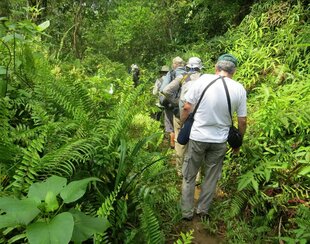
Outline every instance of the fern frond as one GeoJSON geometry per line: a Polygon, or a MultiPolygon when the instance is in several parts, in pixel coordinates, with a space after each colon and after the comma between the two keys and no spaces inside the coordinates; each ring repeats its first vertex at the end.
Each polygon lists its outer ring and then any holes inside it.
{"type": "Polygon", "coordinates": [[[43,150],[46,138],[46,133],[45,131],[41,131],[41,135],[40,133],[35,139],[31,141],[30,145],[25,149],[23,149],[23,157],[20,165],[17,166],[17,168],[13,177],[14,178],[14,182],[12,184],[14,192],[15,191],[20,193],[22,192],[26,192],[31,184],[35,182],[35,179],[37,175],[37,171],[40,165],[40,157],[39,153],[43,150]]]}
{"type": "Polygon", "coordinates": [[[293,218],[289,220],[293,225],[293,228],[289,229],[287,234],[285,235],[289,235],[286,237],[281,237],[280,239],[284,241],[287,241],[287,243],[308,243],[310,239],[310,221],[309,223],[310,215],[310,211],[309,207],[303,206],[302,205],[298,207],[297,211],[297,215],[293,218]]]}
{"type": "Polygon", "coordinates": [[[300,185],[296,185],[292,186],[288,185],[282,185],[281,187],[283,190],[283,195],[286,195],[285,201],[286,199],[286,201],[290,199],[298,199],[305,200],[309,199],[309,196],[310,192],[309,187],[300,185]]]}
{"type": "Polygon", "coordinates": [[[174,244],[191,244],[193,239],[193,232],[195,231],[191,230],[185,233],[181,232],[180,237],[177,241],[174,242],[174,244]]]}
{"type": "Polygon", "coordinates": [[[69,176],[73,175],[77,165],[84,162],[92,157],[95,153],[95,147],[98,142],[95,138],[91,138],[87,139],[83,139],[73,140],[69,141],[61,147],[43,156],[40,163],[40,171],[45,172],[49,174],[61,174],[61,175],[65,174],[69,176]]]}
{"type": "Polygon", "coordinates": [[[140,215],[141,224],[141,228],[143,231],[146,239],[146,243],[159,244],[165,243],[164,242],[164,237],[162,232],[161,232],[159,223],[152,208],[146,204],[142,204],[142,212],[140,215]]]}
{"type": "Polygon", "coordinates": [[[120,151],[120,161],[119,161],[117,173],[115,183],[116,186],[119,185],[120,180],[124,174],[125,173],[124,171],[126,166],[125,163],[125,159],[126,155],[127,147],[125,140],[121,140],[120,151]]]}
{"type": "Polygon", "coordinates": [[[111,212],[109,220],[113,227],[113,237],[117,238],[116,237],[120,234],[116,232],[119,230],[117,229],[122,229],[124,224],[126,223],[128,211],[127,213],[127,203],[125,199],[123,198],[119,199],[117,199],[115,203],[116,203],[116,205],[114,209],[115,210],[111,212]]]}
{"type": "Polygon", "coordinates": [[[177,201],[178,198],[179,200],[180,195],[180,191],[174,186],[169,186],[165,188],[165,192],[164,190],[160,201],[159,202],[160,204],[164,204],[173,203],[177,201]]]}
{"type": "Polygon", "coordinates": [[[59,80],[49,80],[43,84],[38,85],[35,90],[38,97],[43,98],[49,103],[54,103],[55,107],[58,107],[58,114],[62,109],[63,114],[72,118],[78,119],[82,121],[85,119],[87,120],[89,113],[94,110],[94,106],[90,109],[91,105],[89,105],[90,101],[89,96],[85,96],[86,92],[84,87],[80,83],[80,85],[76,83],[72,84],[73,83],[69,81],[59,80]]]}
{"type": "Polygon", "coordinates": [[[83,111],[90,113],[95,116],[97,114],[93,113],[96,112],[95,105],[91,98],[87,89],[83,86],[83,82],[74,82],[73,86],[74,90],[74,93],[76,97],[76,101],[79,102],[79,106],[83,108],[83,111]]]}
{"type": "Polygon", "coordinates": [[[130,124],[135,114],[136,113],[134,109],[135,103],[139,95],[141,88],[137,87],[139,88],[133,90],[121,103],[118,107],[115,118],[111,121],[110,122],[110,130],[108,134],[109,142],[110,146],[117,141],[118,141],[126,135],[126,131],[130,124]]]}
{"type": "Polygon", "coordinates": [[[102,206],[98,209],[97,213],[99,217],[109,217],[110,214],[114,209],[113,205],[116,200],[116,198],[121,190],[122,184],[121,182],[118,187],[112,192],[110,194],[105,200],[102,204],[102,206]]]}
{"type": "MultiPolygon", "coordinates": [[[[100,208],[98,209],[97,214],[100,217],[105,217],[111,219],[109,215],[114,215],[115,210],[113,205],[114,205],[117,200],[117,197],[119,193],[122,186],[122,183],[120,183],[120,185],[112,192],[110,194],[105,200],[102,204],[100,208]]],[[[109,243],[107,233],[102,233],[104,234],[96,234],[95,239],[95,243],[109,243]]],[[[112,229],[113,233],[116,229],[113,224],[113,231],[112,229]]],[[[112,216],[112,220],[114,219],[116,219],[112,216]]]]}
{"type": "Polygon", "coordinates": [[[234,196],[231,201],[230,212],[230,217],[234,217],[240,214],[242,209],[246,206],[246,204],[248,201],[248,192],[246,191],[240,191],[242,192],[237,192],[234,196]]]}
{"type": "Polygon", "coordinates": [[[137,236],[139,233],[139,229],[135,228],[131,229],[125,231],[125,236],[124,243],[127,244],[133,244],[137,243],[137,240],[134,239],[138,237],[137,236]]]}
{"type": "Polygon", "coordinates": [[[95,234],[94,239],[94,243],[97,244],[109,244],[113,243],[109,240],[109,236],[107,232],[100,234],[95,234]]]}

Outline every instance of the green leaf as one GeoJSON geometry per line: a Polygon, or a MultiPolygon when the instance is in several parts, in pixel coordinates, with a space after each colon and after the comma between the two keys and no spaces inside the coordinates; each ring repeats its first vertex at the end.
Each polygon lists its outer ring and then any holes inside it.
{"type": "Polygon", "coordinates": [[[50,25],[50,21],[48,20],[44,22],[37,26],[37,30],[39,31],[43,31],[49,27],[50,25]]]}
{"type": "Polygon", "coordinates": [[[46,207],[46,211],[51,212],[57,210],[59,206],[56,195],[53,192],[49,191],[46,195],[45,201],[46,207]]]}
{"type": "Polygon", "coordinates": [[[45,200],[46,196],[48,192],[52,192],[57,196],[65,186],[67,182],[66,178],[61,177],[57,176],[52,176],[49,178],[44,182],[35,183],[30,186],[28,194],[28,197],[36,198],[40,200],[45,200]]]}
{"type": "Polygon", "coordinates": [[[307,167],[303,167],[298,174],[301,175],[308,175],[310,172],[310,166],[305,166],[307,167]]]}
{"type": "Polygon", "coordinates": [[[264,170],[266,182],[268,182],[270,180],[271,172],[268,168],[265,168],[264,170]]]}
{"type": "Polygon", "coordinates": [[[14,35],[12,34],[11,34],[4,36],[2,39],[5,43],[10,41],[14,39],[14,35]]]}
{"type": "Polygon", "coordinates": [[[17,221],[13,219],[10,215],[6,214],[7,215],[0,215],[0,229],[4,228],[9,227],[15,226],[17,223],[17,221]]]}
{"type": "Polygon", "coordinates": [[[90,177],[82,180],[70,182],[61,192],[60,195],[64,201],[66,203],[70,203],[75,201],[82,197],[85,193],[86,192],[87,184],[91,181],[102,181],[99,179],[94,177],[90,177]]]}
{"type": "Polygon", "coordinates": [[[26,234],[24,233],[20,233],[22,234],[18,234],[14,236],[7,241],[8,243],[12,243],[16,242],[20,240],[22,241],[18,242],[20,243],[25,243],[24,238],[25,240],[26,236],[26,234]],[[22,240],[20,239],[22,239],[24,240],[22,240]]]}
{"type": "Polygon", "coordinates": [[[253,187],[256,192],[257,194],[258,192],[259,184],[258,183],[254,178],[251,179],[252,185],[253,187]]]}
{"type": "Polygon", "coordinates": [[[72,236],[74,224],[73,217],[70,212],[65,212],[58,215],[49,222],[48,223],[44,222],[37,222],[26,227],[26,234],[30,244],[43,244],[41,243],[48,244],[68,244],[72,236]]]}
{"type": "Polygon", "coordinates": [[[69,211],[72,213],[74,220],[74,228],[71,240],[77,243],[80,243],[88,239],[93,235],[97,233],[102,233],[106,231],[109,227],[110,225],[107,219],[105,218],[99,218],[93,217],[86,215],[83,213],[74,209],[73,209],[69,211]]]}
{"type": "Polygon", "coordinates": [[[273,154],[275,154],[277,153],[273,150],[267,147],[264,147],[265,150],[273,154]]]}
{"type": "Polygon", "coordinates": [[[7,72],[6,68],[4,66],[0,66],[0,75],[6,74],[7,72]]]}
{"type": "Polygon", "coordinates": [[[12,226],[20,224],[26,225],[30,223],[39,213],[41,211],[36,207],[38,206],[38,202],[33,199],[30,198],[21,200],[8,197],[2,197],[4,198],[0,198],[0,209],[7,213],[3,215],[0,215],[0,228],[12,226]]]}
{"type": "Polygon", "coordinates": [[[22,35],[17,33],[15,33],[15,39],[21,40],[24,41],[25,39],[26,38],[22,35]]]}
{"type": "Polygon", "coordinates": [[[248,173],[244,175],[239,179],[238,184],[238,191],[240,191],[247,187],[248,183],[249,185],[250,183],[253,178],[253,173],[249,172],[248,173]]]}

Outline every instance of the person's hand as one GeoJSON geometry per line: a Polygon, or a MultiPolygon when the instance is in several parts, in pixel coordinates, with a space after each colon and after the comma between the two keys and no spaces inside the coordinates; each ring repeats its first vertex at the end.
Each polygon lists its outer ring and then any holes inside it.
{"type": "Polygon", "coordinates": [[[240,147],[238,148],[232,148],[232,153],[236,155],[240,153],[240,147]]]}

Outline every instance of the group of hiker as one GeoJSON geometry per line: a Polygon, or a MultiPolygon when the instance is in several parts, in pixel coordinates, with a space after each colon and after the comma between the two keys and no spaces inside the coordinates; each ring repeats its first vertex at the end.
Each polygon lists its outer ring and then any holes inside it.
{"type": "MultiPolygon", "coordinates": [[[[217,182],[221,176],[222,166],[225,155],[228,149],[227,140],[229,131],[232,124],[232,117],[235,112],[237,114],[238,130],[243,138],[246,128],[246,118],[247,114],[246,101],[246,92],[242,84],[232,79],[237,67],[237,60],[232,54],[223,54],[218,59],[215,65],[215,74],[202,74],[203,65],[201,59],[197,57],[190,57],[186,63],[181,57],[175,57],[172,61],[172,69],[170,70],[168,66],[163,66],[160,71],[160,78],[156,80],[153,91],[154,95],[158,96],[158,106],[161,107],[164,115],[165,132],[169,135],[170,147],[175,150],[176,158],[176,166],[179,175],[182,175],[182,195],[181,202],[182,218],[188,221],[192,220],[196,213],[200,217],[206,217],[216,189],[217,182]],[[182,126],[185,121],[194,110],[195,108],[194,121],[190,133],[189,141],[185,146],[177,142],[178,135],[182,126]],[[197,204],[197,208],[194,207],[194,198],[196,179],[199,175],[200,169],[203,176],[199,198],[197,204]]],[[[232,148],[233,153],[239,153],[240,147],[232,148]]]]}

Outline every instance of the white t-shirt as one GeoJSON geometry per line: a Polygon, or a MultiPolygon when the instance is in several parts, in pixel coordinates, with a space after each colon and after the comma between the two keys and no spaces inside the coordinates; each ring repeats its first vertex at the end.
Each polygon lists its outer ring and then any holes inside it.
{"type": "MultiPolygon", "coordinates": [[[[194,122],[191,130],[190,139],[203,142],[220,143],[226,142],[230,125],[231,125],[231,118],[229,114],[227,99],[223,83],[221,79],[219,79],[207,89],[194,116],[194,122]]],[[[246,92],[243,86],[239,83],[227,77],[224,78],[227,85],[229,92],[231,103],[231,107],[232,115],[235,111],[238,117],[246,117],[247,113],[246,104],[246,92]]],[[[195,106],[197,103],[205,87],[211,82],[219,76],[217,75],[206,74],[201,76],[198,80],[196,80],[188,91],[185,96],[185,100],[195,106]]]]}

